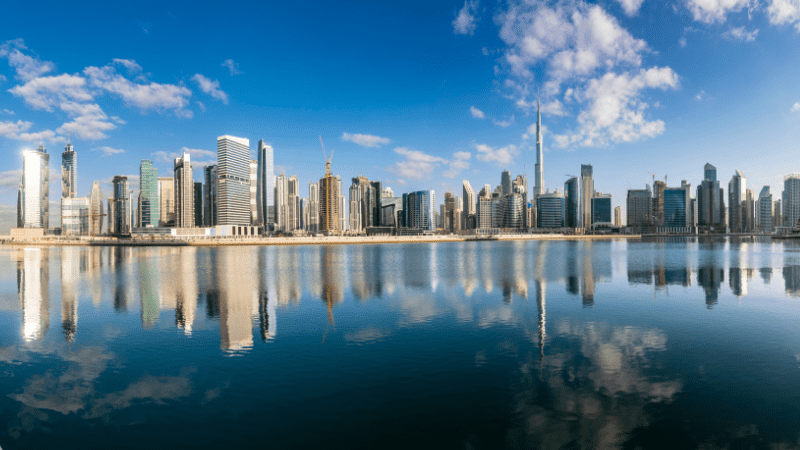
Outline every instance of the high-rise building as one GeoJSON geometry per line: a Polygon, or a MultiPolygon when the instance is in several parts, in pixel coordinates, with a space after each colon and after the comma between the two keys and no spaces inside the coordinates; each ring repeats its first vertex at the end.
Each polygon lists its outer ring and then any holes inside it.
{"type": "Polygon", "coordinates": [[[37,150],[27,150],[23,152],[23,172],[22,185],[23,195],[22,210],[23,214],[22,221],[24,228],[38,228],[49,229],[49,156],[41,144],[37,150]]]}
{"type": "Polygon", "coordinates": [[[505,195],[512,193],[512,182],[509,170],[502,171],[501,178],[502,194],[505,195]]]}
{"type": "Polygon", "coordinates": [[[766,233],[772,233],[773,229],[772,221],[774,212],[773,209],[773,201],[769,186],[764,186],[760,193],[758,203],[758,215],[759,231],[766,233]]]}
{"type": "Polygon", "coordinates": [[[663,188],[661,191],[663,218],[662,222],[660,226],[671,228],[692,226],[691,221],[691,209],[690,186],[687,184],[680,188],[663,188]]]}
{"type": "Polygon", "coordinates": [[[301,208],[299,208],[300,212],[299,216],[300,218],[300,225],[299,230],[307,230],[308,220],[309,222],[308,211],[308,200],[304,198],[301,198],[299,203],[301,208]]]}
{"type": "Polygon", "coordinates": [[[175,197],[174,193],[175,185],[173,177],[158,177],[159,201],[159,227],[171,227],[175,226],[175,197]]]}
{"type": "Polygon", "coordinates": [[[76,197],[61,197],[61,225],[62,235],[67,236],[84,236],[89,234],[90,222],[90,200],[85,197],[78,198],[76,197]]]}
{"type": "Polygon", "coordinates": [[[591,200],[592,220],[591,224],[592,228],[600,226],[607,226],[609,227],[613,225],[612,220],[612,198],[610,194],[606,194],[604,195],[596,195],[591,200]]]}
{"type": "Polygon", "coordinates": [[[72,198],[77,196],[77,157],[72,145],[69,140],[62,155],[62,164],[61,168],[62,180],[62,198],[72,198]]]}
{"type": "Polygon", "coordinates": [[[89,235],[94,236],[98,236],[102,234],[105,214],[104,213],[104,208],[103,195],[101,190],[99,181],[94,181],[92,187],[90,194],[89,225],[89,235]]]}
{"type": "Polygon", "coordinates": [[[492,228],[492,193],[485,188],[479,192],[480,194],[476,203],[476,229],[487,229],[492,228]]]}
{"type": "Polygon", "coordinates": [[[204,222],[203,217],[203,182],[194,182],[194,191],[193,195],[194,207],[194,227],[202,227],[204,222]]]}
{"type": "Polygon", "coordinates": [[[746,189],[745,201],[743,203],[743,219],[745,232],[751,233],[751,232],[755,231],[755,200],[753,191],[750,189],[746,189]]]}
{"type": "Polygon", "coordinates": [[[258,161],[256,160],[250,160],[249,168],[250,170],[250,203],[251,221],[251,225],[255,226],[259,226],[258,215],[257,199],[258,181],[257,177],[258,161]]]}
{"type": "Polygon", "coordinates": [[[342,222],[346,220],[344,216],[344,197],[341,193],[341,179],[331,174],[330,169],[330,158],[326,163],[326,175],[319,180],[320,200],[320,231],[324,233],[336,233],[344,231],[344,225],[342,222]]]}
{"type": "Polygon", "coordinates": [[[180,228],[189,228],[194,226],[194,192],[193,171],[189,154],[183,153],[182,157],[174,159],[174,184],[175,206],[175,227],[180,228]]]}
{"type": "Polygon", "coordinates": [[[681,188],[688,192],[687,196],[688,200],[687,213],[687,226],[692,227],[696,227],[697,225],[696,200],[690,195],[692,194],[691,183],[685,180],[681,180],[681,188]]]}
{"type": "Polygon", "coordinates": [[[475,224],[476,204],[476,200],[475,193],[468,180],[463,180],[462,185],[463,195],[463,199],[462,212],[463,210],[462,228],[467,229],[472,229],[476,228],[475,224]]]}
{"type": "Polygon", "coordinates": [[[616,206],[614,210],[614,226],[617,227],[621,227],[622,225],[622,219],[621,208],[620,206],[616,206]]]}
{"type": "Polygon", "coordinates": [[[218,225],[217,216],[218,181],[217,172],[217,165],[209,165],[204,168],[204,195],[205,199],[204,204],[204,222],[205,226],[212,227],[218,225]]]}
{"type": "Polygon", "coordinates": [[[652,193],[648,184],[645,189],[635,190],[628,190],[626,207],[627,211],[627,226],[632,227],[643,227],[652,225],[652,221],[651,217],[652,211],[652,193]]]}
{"type": "Polygon", "coordinates": [[[592,222],[591,200],[594,196],[593,169],[592,165],[581,165],[581,204],[582,226],[585,228],[589,228],[592,222]]]}
{"type": "Polygon", "coordinates": [[[349,193],[349,209],[348,216],[349,230],[352,232],[365,232],[367,228],[380,226],[381,220],[381,213],[382,183],[379,181],[368,181],[370,180],[362,175],[352,179],[352,183],[349,193]]]}
{"type": "Polygon", "coordinates": [[[309,185],[308,210],[308,222],[307,231],[314,233],[319,232],[319,184],[311,182],[309,185]]]}
{"type": "Polygon", "coordinates": [[[286,232],[290,231],[289,227],[288,182],[288,178],[283,174],[276,176],[274,192],[275,218],[275,231],[286,232]]]}
{"type": "Polygon", "coordinates": [[[403,194],[403,209],[407,228],[419,229],[430,231],[434,231],[436,227],[434,219],[435,199],[435,190],[426,190],[424,191],[419,191],[403,194]]]}
{"type": "Polygon", "coordinates": [[[274,194],[275,182],[273,160],[273,148],[269,145],[265,144],[263,140],[259,140],[258,145],[257,176],[257,185],[256,200],[258,212],[258,223],[263,226],[265,231],[272,231],[275,222],[274,213],[274,194]]]}
{"type": "Polygon", "coordinates": [[[343,232],[346,231],[347,224],[346,201],[345,195],[343,193],[342,182],[340,176],[337,175],[333,178],[335,179],[336,189],[338,193],[338,198],[339,212],[338,216],[339,226],[339,230],[343,232]]]}
{"type": "Polygon", "coordinates": [[[17,228],[24,228],[24,189],[22,181],[20,181],[18,189],[17,210],[17,228]]]}
{"type": "Polygon", "coordinates": [[[565,226],[569,228],[583,228],[582,199],[581,178],[577,177],[573,177],[566,181],[564,186],[565,208],[565,226]]]}
{"type": "MultiPolygon", "coordinates": [[[[115,201],[113,196],[107,198],[108,205],[107,212],[108,219],[108,223],[107,234],[112,235],[115,233],[115,201]]],[[[112,189],[113,192],[113,186],[112,189]]]]}
{"type": "Polygon", "coordinates": [[[128,179],[124,176],[115,176],[113,179],[113,189],[114,193],[113,202],[113,224],[114,226],[111,234],[119,236],[131,235],[131,215],[130,192],[128,185],[128,179]]]}
{"type": "Polygon", "coordinates": [[[524,207],[523,196],[519,193],[509,193],[511,194],[504,195],[501,200],[501,207],[503,216],[502,223],[502,228],[522,228],[524,224],[524,207]]]}
{"type": "Polygon", "coordinates": [[[654,224],[657,227],[664,227],[664,196],[663,192],[666,188],[666,182],[659,180],[654,182],[653,187],[653,199],[652,203],[653,211],[651,216],[654,224]]]}
{"type": "Polygon", "coordinates": [[[536,144],[537,158],[535,168],[535,175],[534,198],[545,193],[545,189],[543,177],[543,146],[541,124],[541,117],[539,100],[537,97],[537,116],[536,139],[536,144]]]}
{"type": "Polygon", "coordinates": [[[746,231],[747,226],[746,199],[746,179],[741,171],[737,170],[728,185],[728,206],[729,228],[731,233],[740,233],[746,231]]]}
{"type": "Polygon", "coordinates": [[[227,225],[250,226],[251,218],[249,203],[250,193],[249,146],[249,139],[225,135],[217,138],[218,164],[217,174],[218,178],[217,221],[219,225],[227,225]]]}
{"type": "Polygon", "coordinates": [[[565,206],[565,200],[562,193],[557,190],[555,192],[542,194],[536,198],[537,206],[537,228],[561,228],[564,226],[565,206]]]}
{"type": "Polygon", "coordinates": [[[800,174],[793,174],[784,176],[784,187],[782,203],[783,211],[782,218],[783,222],[783,226],[793,228],[797,227],[798,220],[800,220],[800,174]]]}
{"type": "Polygon", "coordinates": [[[300,206],[299,183],[298,177],[295,175],[291,175],[287,182],[288,211],[287,226],[287,231],[292,231],[300,229],[300,206]]]}
{"type": "Polygon", "coordinates": [[[461,217],[462,209],[461,211],[462,204],[459,198],[448,192],[445,195],[445,205],[444,224],[443,228],[448,231],[453,232],[457,232],[461,230],[461,217]]]}
{"type": "Polygon", "coordinates": [[[158,169],[154,167],[152,161],[148,160],[141,160],[140,169],[140,188],[139,223],[141,227],[158,227],[160,215],[159,212],[159,192],[158,169]]]}
{"type": "Polygon", "coordinates": [[[522,175],[518,175],[512,182],[512,192],[521,195],[522,199],[522,223],[521,227],[526,228],[531,227],[531,223],[528,218],[529,214],[528,209],[529,201],[527,180],[527,176],[524,174],[522,175]]]}
{"type": "Polygon", "coordinates": [[[699,227],[712,228],[719,230],[724,230],[725,222],[724,212],[725,208],[724,202],[723,191],[719,186],[715,167],[707,163],[704,167],[704,174],[705,178],[697,189],[697,206],[698,212],[697,223],[699,227]]]}

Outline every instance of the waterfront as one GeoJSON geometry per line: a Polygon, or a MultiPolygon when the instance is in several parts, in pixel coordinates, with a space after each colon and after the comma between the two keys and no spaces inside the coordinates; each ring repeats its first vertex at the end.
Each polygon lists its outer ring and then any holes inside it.
{"type": "Polygon", "coordinates": [[[2,382],[0,444],[3,448],[184,447],[212,446],[295,448],[698,448],[797,446],[800,429],[800,245],[792,241],[701,239],[463,242],[415,244],[259,247],[0,247],[0,367],[2,382]]]}

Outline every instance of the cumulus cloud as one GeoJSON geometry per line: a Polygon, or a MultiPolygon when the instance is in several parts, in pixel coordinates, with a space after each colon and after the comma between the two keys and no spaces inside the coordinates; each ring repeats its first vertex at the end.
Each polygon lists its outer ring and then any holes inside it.
{"type": "Polygon", "coordinates": [[[8,91],[12,94],[23,99],[26,104],[34,109],[40,109],[52,112],[59,103],[66,102],[86,102],[94,100],[94,96],[89,89],[85,78],[77,75],[61,74],[62,75],[39,77],[28,80],[25,84],[16,86],[8,91]]]}
{"type": "Polygon", "coordinates": [[[728,13],[741,11],[745,7],[749,5],[750,0],[687,0],[687,7],[691,12],[695,21],[707,23],[721,23],[725,22],[728,13]]]}
{"type": "Polygon", "coordinates": [[[732,40],[743,42],[751,42],[755,40],[757,35],[758,35],[759,29],[755,29],[751,31],[746,30],[744,26],[741,27],[731,28],[723,34],[723,37],[732,40]]]}
{"type": "Polygon", "coordinates": [[[4,114],[11,115],[15,115],[15,112],[11,110],[7,109],[2,109],[2,111],[4,114]]]}
{"type": "Polygon", "coordinates": [[[630,17],[637,15],[640,8],[644,0],[617,0],[626,15],[630,17]]]}
{"type": "Polygon", "coordinates": [[[394,148],[394,152],[405,158],[386,170],[392,172],[401,177],[410,179],[419,180],[426,178],[430,175],[442,164],[449,163],[446,159],[427,154],[417,150],[413,150],[403,147],[394,148]]]}
{"type": "Polygon", "coordinates": [[[494,148],[484,144],[475,144],[475,149],[477,150],[476,159],[483,162],[492,162],[499,166],[508,165],[513,161],[514,157],[519,154],[519,148],[514,144],[499,148],[494,148]]]}
{"type": "Polygon", "coordinates": [[[479,119],[483,119],[486,117],[484,112],[474,106],[471,106],[469,110],[473,118],[479,119]]]}
{"type": "Polygon", "coordinates": [[[34,125],[30,122],[19,120],[17,122],[9,121],[0,121],[0,137],[1,137],[28,142],[39,142],[44,141],[55,142],[64,140],[51,130],[46,130],[35,132],[27,132],[34,125]]]}
{"type": "Polygon", "coordinates": [[[774,25],[782,25],[793,24],[799,33],[800,31],[800,0],[769,0],[767,8],[767,13],[770,23],[774,25]]]}
{"type": "Polygon", "coordinates": [[[126,68],[131,74],[138,73],[142,72],[142,67],[137,63],[133,60],[123,59],[113,59],[112,62],[126,68]]]}
{"type": "Polygon", "coordinates": [[[129,106],[138,108],[143,112],[150,110],[162,111],[171,110],[179,117],[191,117],[191,111],[185,109],[193,92],[184,86],[151,82],[136,83],[118,74],[113,66],[96,67],[91,66],[84,69],[83,74],[86,78],[89,86],[102,92],[106,92],[119,97],[129,106]]]}
{"type": "Polygon", "coordinates": [[[235,60],[230,59],[226,59],[222,64],[223,67],[227,67],[229,71],[231,76],[240,74],[242,73],[239,69],[239,64],[234,61],[235,60]]]}
{"type": "Polygon", "coordinates": [[[376,148],[390,143],[390,139],[374,135],[364,134],[351,134],[344,131],[340,139],[343,141],[349,141],[364,147],[372,148],[376,148]]]}
{"type": "Polygon", "coordinates": [[[113,155],[125,153],[125,149],[117,149],[107,146],[103,146],[93,149],[94,150],[95,150],[103,152],[103,156],[111,156],[113,155]]]}
{"type": "Polygon", "coordinates": [[[192,79],[200,88],[205,93],[212,97],[222,101],[223,103],[228,104],[228,95],[220,89],[220,84],[218,80],[212,80],[198,73],[193,76],[192,79]]]}
{"type": "Polygon", "coordinates": [[[800,102],[797,102],[791,107],[790,112],[800,112],[800,102]]]}
{"type": "Polygon", "coordinates": [[[443,175],[447,178],[455,178],[460,171],[468,169],[470,166],[469,160],[471,159],[471,152],[460,151],[453,153],[453,159],[449,162],[449,166],[447,171],[445,171],[443,175]]]}
{"type": "Polygon", "coordinates": [[[478,0],[466,0],[463,7],[460,9],[452,23],[454,32],[455,34],[472,35],[477,26],[477,22],[479,19],[477,17],[479,3],[478,0]]]}
{"type": "Polygon", "coordinates": [[[28,50],[21,39],[7,41],[0,45],[0,57],[8,59],[9,65],[16,71],[16,78],[24,82],[31,80],[54,70],[55,66],[52,62],[42,61],[37,57],[28,55],[21,51],[28,50]]]}
{"type": "Polygon", "coordinates": [[[514,116],[513,115],[508,119],[504,120],[500,120],[494,119],[492,120],[495,125],[504,128],[506,128],[514,124],[515,120],[514,116]]]}
{"type": "Polygon", "coordinates": [[[65,102],[60,105],[60,108],[73,118],[73,121],[65,123],[55,131],[61,134],[75,136],[81,139],[90,140],[97,140],[106,138],[108,136],[103,132],[115,129],[117,126],[110,122],[108,117],[98,104],[86,103],[65,102]]]}

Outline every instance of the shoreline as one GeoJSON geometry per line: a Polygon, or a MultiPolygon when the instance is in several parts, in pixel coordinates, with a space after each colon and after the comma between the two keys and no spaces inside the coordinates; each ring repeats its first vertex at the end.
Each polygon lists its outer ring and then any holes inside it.
{"type": "Polygon", "coordinates": [[[338,236],[324,237],[284,237],[262,238],[222,238],[204,239],[200,238],[154,239],[83,238],[75,239],[55,237],[30,240],[13,240],[8,236],[0,236],[0,245],[18,246],[23,245],[50,246],[127,246],[136,247],[181,246],[209,247],[218,246],[274,246],[297,245],[348,245],[381,244],[431,243],[448,242],[542,240],[601,240],[624,239],[641,239],[642,235],[574,235],[552,234],[524,234],[526,235],[462,236],[406,236],[342,237],[338,236]]]}

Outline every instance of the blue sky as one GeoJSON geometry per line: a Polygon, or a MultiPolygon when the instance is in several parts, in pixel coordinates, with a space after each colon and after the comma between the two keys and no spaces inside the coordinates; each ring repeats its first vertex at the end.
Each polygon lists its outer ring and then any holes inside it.
{"type": "MultiPolygon", "coordinates": [[[[783,175],[800,170],[793,158],[800,149],[800,0],[715,0],[567,2],[461,0],[432,2],[259,2],[201,3],[140,2],[110,5],[106,2],[7,4],[0,18],[0,230],[12,220],[23,149],[44,144],[51,156],[51,169],[57,172],[67,135],[78,153],[78,196],[87,195],[93,181],[138,174],[140,159],[154,159],[161,175],[172,176],[172,159],[185,147],[199,165],[216,160],[216,136],[228,134],[250,138],[253,155],[259,138],[274,146],[277,171],[300,177],[302,193],[325,173],[318,134],[334,152],[332,170],[346,181],[360,173],[393,188],[396,194],[417,189],[436,189],[440,202],[448,189],[460,196],[462,179],[468,179],[477,191],[483,184],[498,185],[503,168],[515,175],[527,171],[532,189],[535,138],[529,129],[534,122],[537,90],[543,103],[545,187],[562,189],[567,174],[578,174],[581,164],[594,164],[595,190],[613,193],[613,203],[623,207],[627,189],[653,182],[650,172],[676,186],[683,178],[697,186],[706,162],[714,163],[725,186],[736,169],[742,170],[756,196],[764,184],[780,195],[783,175]]],[[[50,200],[61,197],[59,174],[53,173],[50,200]]]]}

